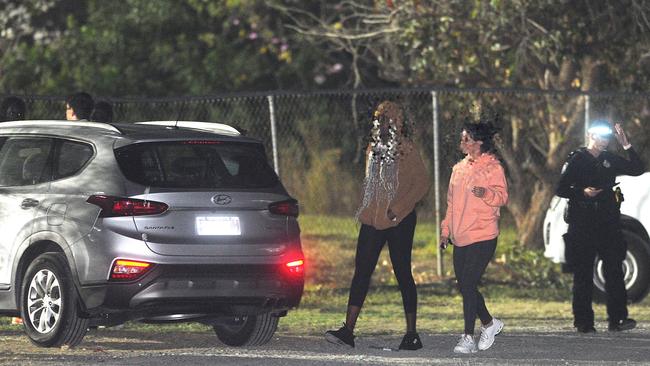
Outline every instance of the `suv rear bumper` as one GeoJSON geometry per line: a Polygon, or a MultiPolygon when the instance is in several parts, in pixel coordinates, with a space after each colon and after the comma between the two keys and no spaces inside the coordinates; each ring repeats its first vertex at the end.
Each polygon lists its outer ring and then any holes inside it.
{"type": "Polygon", "coordinates": [[[117,315],[126,319],[136,319],[175,314],[235,315],[248,315],[271,311],[279,313],[298,306],[303,292],[304,278],[284,272],[281,265],[162,265],[158,264],[136,282],[110,282],[100,285],[80,287],[80,294],[88,315],[94,317],[117,315]]]}

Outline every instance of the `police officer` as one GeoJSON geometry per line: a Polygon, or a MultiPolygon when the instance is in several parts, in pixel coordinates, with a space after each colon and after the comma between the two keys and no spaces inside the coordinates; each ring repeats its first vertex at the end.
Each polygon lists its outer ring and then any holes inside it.
{"type": "Polygon", "coordinates": [[[568,266],[573,273],[573,302],[574,325],[580,333],[595,333],[592,303],[593,281],[593,266],[596,254],[603,260],[609,331],[619,331],[633,329],[637,323],[628,317],[627,304],[627,294],[623,277],[622,262],[626,255],[627,246],[622,235],[620,216],[620,204],[622,197],[620,190],[615,188],[617,175],[627,175],[638,176],[644,172],[644,167],[638,155],[632,147],[621,125],[616,123],[613,131],[608,121],[598,120],[593,122],[588,130],[588,145],[571,153],[563,168],[556,195],[569,199],[567,216],[568,230],[564,236],[566,247],[565,255],[568,266]],[[627,154],[627,159],[606,150],[613,134],[627,154]]]}

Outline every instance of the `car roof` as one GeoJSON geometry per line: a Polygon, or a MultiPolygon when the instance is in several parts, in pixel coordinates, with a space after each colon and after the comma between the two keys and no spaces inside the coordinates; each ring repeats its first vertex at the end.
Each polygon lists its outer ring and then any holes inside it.
{"type": "Polygon", "coordinates": [[[22,120],[20,121],[12,121],[0,123],[0,132],[7,133],[48,133],[54,131],[75,133],[73,132],[91,131],[95,134],[120,134],[119,130],[110,124],[94,122],[82,121],[52,120],[22,120]]]}
{"type": "Polygon", "coordinates": [[[136,125],[153,125],[164,126],[168,128],[187,128],[201,130],[215,133],[224,135],[237,136],[241,135],[240,131],[233,127],[226,124],[218,123],[207,122],[189,121],[147,121],[143,122],[135,122],[136,125]]]}
{"type": "Polygon", "coordinates": [[[234,128],[228,125],[208,122],[188,121],[148,121],[132,123],[106,123],[83,121],[49,120],[27,120],[25,121],[13,121],[0,123],[0,133],[23,134],[42,134],[91,139],[99,139],[108,138],[112,140],[120,140],[122,146],[130,143],[161,140],[206,139],[217,139],[226,141],[259,142],[259,140],[243,136],[234,128]]]}

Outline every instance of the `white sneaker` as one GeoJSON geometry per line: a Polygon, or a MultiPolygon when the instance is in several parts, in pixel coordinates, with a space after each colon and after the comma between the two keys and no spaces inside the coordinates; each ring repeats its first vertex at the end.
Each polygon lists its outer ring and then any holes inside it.
{"type": "Polygon", "coordinates": [[[501,332],[505,324],[500,320],[496,318],[493,318],[491,326],[487,327],[481,326],[481,332],[478,344],[478,350],[487,350],[494,344],[495,336],[501,332]]]}
{"type": "Polygon", "coordinates": [[[455,346],[454,351],[456,353],[476,353],[478,350],[473,336],[471,335],[464,334],[459,340],[457,345],[455,346]]]}

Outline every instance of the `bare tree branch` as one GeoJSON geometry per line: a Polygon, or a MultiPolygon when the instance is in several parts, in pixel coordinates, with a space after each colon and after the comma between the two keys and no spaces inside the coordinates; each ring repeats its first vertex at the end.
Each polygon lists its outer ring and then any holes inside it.
{"type": "Polygon", "coordinates": [[[291,25],[287,25],[287,29],[288,28],[292,29],[301,34],[316,37],[322,37],[335,39],[354,40],[365,40],[373,38],[387,34],[399,32],[401,28],[392,28],[356,34],[347,34],[334,32],[323,30],[309,30],[297,27],[291,25]]]}

